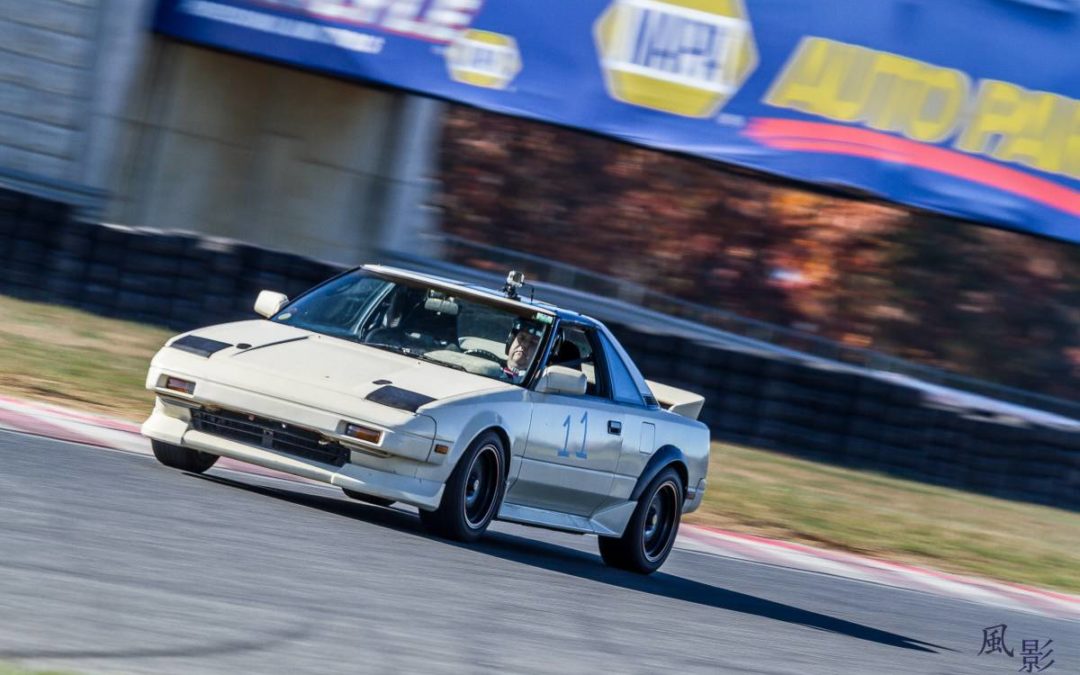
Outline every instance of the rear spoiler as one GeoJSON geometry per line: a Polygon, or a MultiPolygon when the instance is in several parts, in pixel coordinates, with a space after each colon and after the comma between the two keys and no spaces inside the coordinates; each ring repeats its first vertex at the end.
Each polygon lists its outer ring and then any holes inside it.
{"type": "Polygon", "coordinates": [[[666,410],[691,419],[697,419],[702,409],[705,400],[703,396],[691,392],[653,381],[645,381],[656,398],[659,405],[666,410]]]}

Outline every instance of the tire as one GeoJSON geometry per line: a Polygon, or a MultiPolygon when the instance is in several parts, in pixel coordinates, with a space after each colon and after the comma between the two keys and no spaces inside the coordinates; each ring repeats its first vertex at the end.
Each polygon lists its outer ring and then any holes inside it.
{"type": "Polygon", "coordinates": [[[169,444],[152,439],[152,447],[154,455],[161,464],[173,468],[193,473],[203,473],[216,463],[219,456],[191,449],[169,444]]]}
{"type": "Polygon", "coordinates": [[[352,499],[379,506],[388,507],[394,504],[394,500],[373,496],[343,488],[343,491],[345,495],[352,499]]]}
{"type": "Polygon", "coordinates": [[[679,527],[684,496],[684,489],[680,476],[673,467],[667,467],[656,476],[643,493],[622,537],[599,537],[599,547],[602,558],[607,565],[646,575],[654,572],[663,564],[670,553],[679,527]]]}
{"type": "Polygon", "coordinates": [[[484,432],[472,443],[460,459],[446,484],[440,506],[434,511],[420,510],[420,518],[423,525],[429,532],[445,538],[465,542],[473,542],[480,538],[499,510],[505,487],[505,469],[506,453],[500,438],[495,432],[484,432]]]}

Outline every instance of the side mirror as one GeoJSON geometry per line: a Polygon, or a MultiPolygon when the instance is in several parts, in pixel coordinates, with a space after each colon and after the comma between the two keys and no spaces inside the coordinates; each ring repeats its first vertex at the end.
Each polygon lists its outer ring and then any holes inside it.
{"type": "Polygon", "coordinates": [[[264,290],[259,293],[254,305],[254,311],[258,314],[264,317],[269,318],[278,312],[288,301],[288,297],[283,294],[268,290],[264,290]]]}
{"type": "Polygon", "coordinates": [[[561,394],[580,396],[585,394],[587,386],[587,379],[584,373],[564,366],[548,366],[543,372],[535,388],[536,393],[561,394]]]}

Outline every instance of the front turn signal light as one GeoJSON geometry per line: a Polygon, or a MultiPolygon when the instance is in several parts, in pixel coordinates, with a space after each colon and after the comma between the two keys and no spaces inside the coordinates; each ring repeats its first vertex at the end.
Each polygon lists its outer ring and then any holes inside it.
{"type": "Polygon", "coordinates": [[[195,383],[168,375],[164,383],[164,389],[181,393],[187,395],[192,395],[195,388],[195,383]]]}
{"type": "Polygon", "coordinates": [[[346,423],[344,435],[366,442],[377,445],[381,442],[382,432],[376,429],[356,424],[346,423]]]}

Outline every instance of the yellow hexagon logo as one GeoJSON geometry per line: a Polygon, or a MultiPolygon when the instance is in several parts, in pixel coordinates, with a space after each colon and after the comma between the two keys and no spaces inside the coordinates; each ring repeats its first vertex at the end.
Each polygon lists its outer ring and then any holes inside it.
{"type": "Polygon", "coordinates": [[[518,46],[515,39],[509,36],[482,30],[471,29],[458,36],[447,49],[446,56],[447,65],[451,78],[456,81],[475,86],[494,89],[506,89],[521,70],[522,63],[518,46]]]}
{"type": "Polygon", "coordinates": [[[741,0],[614,0],[593,26],[601,64],[611,96],[618,101],[688,117],[706,117],[713,114],[734,95],[757,65],[758,56],[746,10],[741,0]]]}

